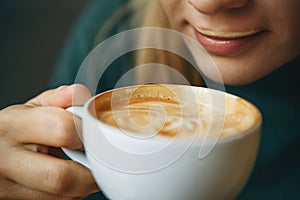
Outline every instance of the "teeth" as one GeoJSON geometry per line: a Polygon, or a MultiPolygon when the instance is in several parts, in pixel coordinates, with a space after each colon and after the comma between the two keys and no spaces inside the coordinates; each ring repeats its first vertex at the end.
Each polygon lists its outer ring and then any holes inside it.
{"type": "Polygon", "coordinates": [[[262,30],[254,30],[239,32],[219,32],[207,30],[199,29],[197,29],[198,32],[206,36],[216,37],[225,38],[235,38],[249,36],[257,33],[261,31],[262,30]]]}

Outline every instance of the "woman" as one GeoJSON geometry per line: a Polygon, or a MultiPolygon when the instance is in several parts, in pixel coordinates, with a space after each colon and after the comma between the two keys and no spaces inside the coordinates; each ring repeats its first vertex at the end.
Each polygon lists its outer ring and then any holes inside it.
{"type": "MultiPolygon", "coordinates": [[[[220,70],[227,91],[248,99],[260,108],[264,116],[264,124],[260,150],[255,168],[248,183],[237,199],[292,199],[297,197],[300,183],[300,159],[296,154],[300,139],[298,128],[300,95],[297,87],[300,46],[298,38],[300,38],[300,27],[298,22],[300,15],[300,2],[296,0],[279,1],[257,0],[170,0],[136,1],[117,0],[109,2],[95,1],[87,9],[80,20],[57,66],[51,86],[73,83],[78,69],[84,59],[94,46],[108,37],[121,31],[144,26],[155,26],[173,29],[189,36],[204,47],[220,70]]],[[[79,84],[48,91],[22,105],[15,105],[2,110],[0,114],[0,135],[1,139],[0,164],[0,199],[68,199],[85,196],[98,190],[89,171],[72,161],[61,160],[57,147],[80,148],[81,144],[76,135],[71,115],[62,109],[71,105],[71,98],[75,87],[83,98],[74,103],[81,104],[89,95],[88,91],[79,84]]],[[[131,63],[138,64],[152,62],[159,62],[172,66],[182,73],[194,86],[204,84],[199,74],[195,71],[183,60],[165,52],[146,50],[126,55],[115,61],[102,77],[99,83],[99,91],[112,88],[121,76],[130,69],[131,63]]],[[[189,49],[192,55],[196,60],[193,49],[189,49]]],[[[203,72],[209,78],[214,78],[203,72]]]]}

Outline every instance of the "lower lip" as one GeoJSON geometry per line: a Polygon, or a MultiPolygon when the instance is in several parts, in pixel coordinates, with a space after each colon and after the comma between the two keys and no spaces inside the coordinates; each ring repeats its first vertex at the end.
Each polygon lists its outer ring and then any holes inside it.
{"type": "Polygon", "coordinates": [[[218,55],[230,55],[235,54],[239,52],[251,43],[261,35],[260,33],[256,33],[256,34],[244,37],[238,38],[229,38],[231,39],[226,38],[222,38],[212,37],[206,36],[196,31],[196,37],[201,45],[210,53],[218,55]]]}

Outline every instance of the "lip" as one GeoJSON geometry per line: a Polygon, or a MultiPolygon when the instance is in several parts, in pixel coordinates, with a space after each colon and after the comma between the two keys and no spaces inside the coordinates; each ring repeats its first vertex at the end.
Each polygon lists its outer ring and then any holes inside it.
{"type": "Polygon", "coordinates": [[[243,31],[228,32],[214,31],[203,29],[196,29],[195,27],[195,34],[198,41],[208,52],[213,54],[220,55],[230,55],[235,54],[239,52],[248,46],[256,40],[264,31],[259,29],[243,31]]]}

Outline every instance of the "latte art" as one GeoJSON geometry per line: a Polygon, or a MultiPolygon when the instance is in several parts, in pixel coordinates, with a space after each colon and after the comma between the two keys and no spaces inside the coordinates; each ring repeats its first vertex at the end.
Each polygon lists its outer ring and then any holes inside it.
{"type": "Polygon", "coordinates": [[[168,136],[173,136],[179,133],[180,130],[186,133],[192,133],[196,131],[199,125],[196,117],[191,112],[191,115],[184,115],[183,111],[184,107],[177,103],[171,102],[167,102],[155,101],[151,100],[151,101],[142,102],[116,107],[113,111],[111,110],[103,112],[97,118],[104,122],[125,130],[130,131],[141,134],[145,137],[150,137],[155,135],[160,134],[168,136]]]}
{"type": "Polygon", "coordinates": [[[210,132],[215,130],[221,127],[222,132],[216,136],[225,137],[235,135],[243,132],[249,129],[255,125],[259,117],[253,110],[251,104],[237,97],[230,95],[224,96],[224,109],[218,109],[213,106],[210,94],[206,93],[201,93],[193,92],[189,87],[189,91],[185,91],[185,87],[181,87],[169,86],[169,88],[157,85],[141,87],[133,91],[129,90],[121,91],[114,96],[113,92],[107,92],[101,102],[98,102],[96,106],[97,118],[101,121],[110,125],[114,126],[135,137],[143,138],[147,138],[159,135],[173,137],[179,134],[189,136],[195,136],[201,138],[212,135],[210,132]]]}

